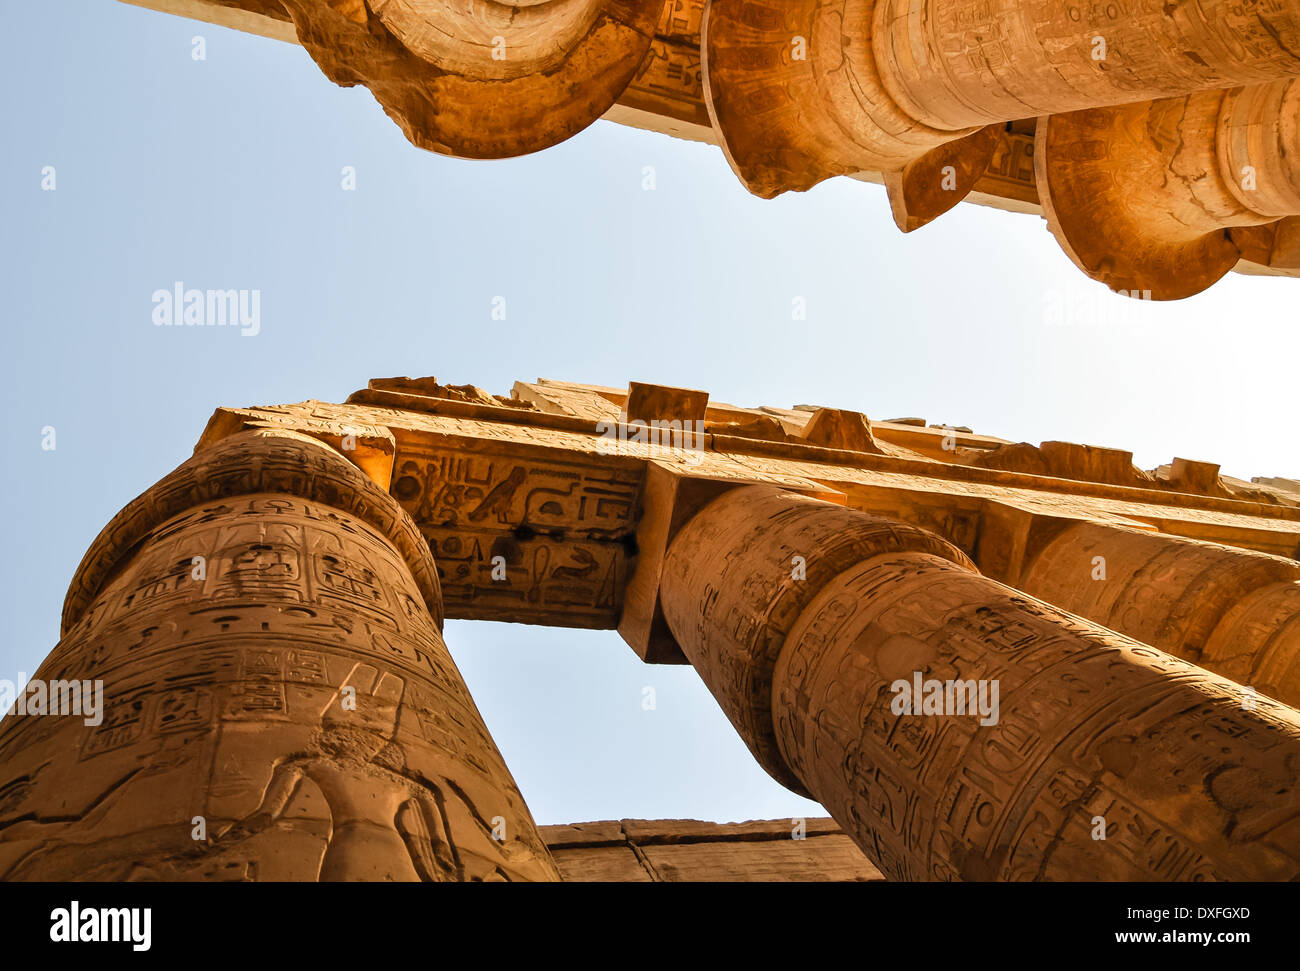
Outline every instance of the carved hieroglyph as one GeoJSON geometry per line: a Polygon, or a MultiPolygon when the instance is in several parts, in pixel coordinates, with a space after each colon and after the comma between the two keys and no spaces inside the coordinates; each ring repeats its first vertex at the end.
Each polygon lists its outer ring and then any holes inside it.
{"type": "Polygon", "coordinates": [[[1139,880],[1294,879],[1300,876],[1300,713],[1146,645],[1112,633],[979,575],[959,551],[924,531],[767,486],[731,489],[696,513],[673,540],[664,563],[661,596],[668,625],[748,745],[774,777],[819,800],[887,877],[895,879],[1134,879],[1139,880]],[[977,683],[995,699],[993,722],[951,709],[908,712],[895,707],[897,684],[916,680],[977,683]]]}
{"type": "Polygon", "coordinates": [[[103,721],[15,714],[0,723],[0,876],[122,879],[546,879],[557,873],[440,637],[441,615],[613,630],[647,663],[694,663],[763,765],[784,784],[818,798],[890,878],[1295,878],[1299,712],[1276,701],[1293,698],[1300,621],[1300,498],[1291,479],[1234,481],[1211,463],[1183,459],[1143,472],[1123,450],[1051,441],[1035,447],[915,418],[880,421],[838,407],[748,408],[712,401],[705,391],[636,383],[622,389],[548,381],[517,384],[510,398],[428,377],[377,379],[346,402],[217,409],[191,460],[125,508],[92,545],[67,593],[62,638],[36,680],[101,679],[107,698],[103,721]],[[909,676],[999,684],[998,720],[944,714],[895,715],[889,689],[909,676]],[[700,430],[689,446],[647,435],[647,420],[700,430]]]}
{"type": "Polygon", "coordinates": [[[444,598],[457,617],[492,619],[516,611],[550,612],[563,616],[567,625],[578,627],[612,626],[628,571],[629,547],[639,476],[630,470],[603,469],[581,459],[536,461],[508,448],[464,452],[453,447],[429,448],[404,448],[395,470],[392,494],[415,519],[439,566],[444,598]],[[494,558],[508,578],[493,580],[494,558]]]}
{"type": "Polygon", "coordinates": [[[249,431],[202,450],[121,512],[87,552],[68,597],[63,638],[35,675],[37,679],[102,679],[105,699],[102,724],[87,726],[82,718],[9,715],[0,726],[0,876],[6,879],[399,880],[546,880],[558,876],[518,791],[443,643],[435,565],[412,522],[392,499],[331,448],[294,432],[249,431]]]}
{"type": "Polygon", "coordinates": [[[1213,671],[1300,709],[1300,564],[1293,559],[1103,524],[1079,523],[1065,529],[1035,554],[1016,586],[1029,594],[1213,671]]]}

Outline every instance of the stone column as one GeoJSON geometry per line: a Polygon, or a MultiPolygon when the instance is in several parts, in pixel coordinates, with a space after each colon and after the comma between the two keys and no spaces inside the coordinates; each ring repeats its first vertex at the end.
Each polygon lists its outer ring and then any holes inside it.
{"type": "MultiPolygon", "coordinates": [[[[750,191],[764,197],[808,188],[827,178],[862,170],[882,172],[897,225],[910,232],[959,202],[985,172],[1000,142],[999,131],[980,130],[1023,119],[1277,81],[1300,75],[1300,6],[1292,0],[1247,7],[1233,0],[1203,0],[1174,10],[1163,0],[1111,0],[1088,4],[1051,0],[1028,4],[1021,0],[709,0],[702,29],[705,95],[710,117],[728,161],[750,191]]],[[[1286,168],[1275,149],[1267,161],[1253,163],[1272,172],[1286,168]]],[[[1075,152],[1086,160],[1096,155],[1097,145],[1086,141],[1075,152]]],[[[1120,183],[1132,173],[1124,167],[1105,174],[1120,183]]]]}
{"type": "Polygon", "coordinates": [[[1052,880],[1294,879],[1300,875],[1300,714],[1267,698],[1249,702],[1241,687],[1169,655],[1079,619],[980,575],[960,551],[925,531],[764,486],[734,488],[705,506],[675,535],[664,563],[660,596],[670,630],[751,749],[775,778],[819,801],[888,877],[897,879],[1052,880]],[[919,679],[922,688],[913,714],[901,704],[919,679]],[[948,689],[937,705],[934,682],[948,689]]]}
{"type": "Polygon", "coordinates": [[[413,144],[429,151],[466,158],[499,158],[523,155],[549,147],[583,130],[611,108],[645,62],[663,6],[661,0],[524,0],[518,3],[460,3],[441,0],[330,0],[279,0],[278,4],[292,19],[298,40],[329,79],[343,87],[364,83],[413,144]]]}
{"type": "Polygon", "coordinates": [[[1247,550],[1106,524],[1078,523],[1053,538],[1028,563],[1017,586],[1029,594],[1246,685],[1295,707],[1300,707],[1300,562],[1247,550]]]}
{"type": "Polygon", "coordinates": [[[13,880],[506,880],[557,879],[553,862],[441,638],[441,598],[434,563],[414,524],[391,497],[325,444],[291,432],[248,431],[201,451],[124,509],[97,538],[76,573],[65,606],[62,638],[34,679],[103,682],[100,718],[11,713],[0,726],[0,877],[13,880]]]}
{"type": "Polygon", "coordinates": [[[1204,0],[1174,9],[1161,0],[1124,0],[1087,4],[1053,0],[1027,5],[1021,0],[875,0],[874,25],[870,40],[885,89],[909,116],[937,129],[957,129],[1020,118],[1183,95],[1193,91],[1268,82],[1300,74],[1300,4],[1290,0],[1247,6],[1231,0],[1204,0]]]}

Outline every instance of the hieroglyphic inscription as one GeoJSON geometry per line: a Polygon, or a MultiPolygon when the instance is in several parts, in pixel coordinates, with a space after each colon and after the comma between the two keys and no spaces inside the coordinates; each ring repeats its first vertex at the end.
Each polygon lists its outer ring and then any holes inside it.
{"type": "Polygon", "coordinates": [[[1102,879],[1190,880],[1291,873],[1299,812],[1277,814],[1268,786],[1288,784],[1287,752],[1300,741],[1300,728],[1281,705],[1247,711],[1241,691],[1175,658],[1079,623],[1035,601],[990,589],[991,583],[934,558],[908,555],[875,562],[823,592],[791,631],[789,654],[777,665],[778,735],[784,752],[815,789],[844,765],[856,767],[841,809],[857,819],[884,872],[900,879],[1102,879]],[[890,683],[917,670],[934,679],[996,680],[1001,686],[1000,718],[990,727],[968,718],[893,714],[890,683]],[[1229,818],[1254,830],[1259,841],[1249,852],[1223,836],[1229,818]],[[1099,816],[1109,831],[1104,845],[1092,835],[1099,816]],[[1243,798],[1233,788],[1244,784],[1251,795],[1243,798]]]}
{"type": "Polygon", "coordinates": [[[704,100],[699,34],[704,6],[703,0],[667,0],[648,53],[632,81],[619,99],[620,104],[665,114],[678,120],[692,122],[708,129],[710,123],[704,100]]]}
{"type": "Polygon", "coordinates": [[[1300,705],[1300,564],[1291,559],[1211,543],[1097,523],[1078,523],[1060,533],[1034,555],[1016,586],[1057,606],[1245,684],[1291,706],[1300,705]]]}
{"type": "Polygon", "coordinates": [[[477,617],[602,628],[615,627],[627,576],[639,475],[635,471],[570,460],[536,460],[499,451],[399,450],[391,493],[413,517],[434,555],[449,617],[477,617]]]}

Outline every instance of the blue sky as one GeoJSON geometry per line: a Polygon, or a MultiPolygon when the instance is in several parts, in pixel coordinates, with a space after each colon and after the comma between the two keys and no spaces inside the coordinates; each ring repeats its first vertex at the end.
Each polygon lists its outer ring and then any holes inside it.
{"type": "MultiPolygon", "coordinates": [[[[514,380],[543,377],[619,386],[633,380],[701,388],[734,405],[823,403],[886,418],[911,415],[1022,441],[1066,440],[1131,449],[1144,469],[1181,457],[1221,462],[1227,474],[1300,476],[1296,367],[1300,345],[1300,281],[1230,276],[1202,296],[1171,304],[1137,304],[1114,296],[1076,271],[1038,218],[965,205],[909,237],[894,229],[882,188],[843,179],[769,202],[748,196],[716,149],[600,122],[563,145],[526,158],[491,162],[448,159],[412,148],[364,89],[337,89],[299,48],[105,0],[2,1],[7,91],[0,108],[0,252],[6,289],[3,494],[10,516],[0,587],[4,621],[0,678],[32,671],[54,644],[64,590],[86,546],[120,507],[187,457],[214,407],[342,398],[374,376],[428,375],[505,394],[514,380]],[[261,290],[261,333],[246,339],[233,328],[154,328],[151,295],[179,281],[196,288],[261,290]],[[1068,326],[1051,326],[1047,310],[1063,299],[1076,310],[1068,326]],[[356,168],[356,191],[341,190],[343,167],[356,168]],[[191,59],[193,36],[205,37],[206,61],[191,59]],[[805,299],[807,321],[791,321],[793,298],[805,299]],[[496,296],[506,297],[507,320],[490,319],[496,296]],[[43,167],[55,167],[56,190],[42,191],[43,167]],[[44,427],[55,428],[56,450],[41,450],[44,427]],[[642,189],[644,167],[655,167],[655,191],[642,189]]],[[[642,666],[615,634],[452,621],[446,639],[539,822],[665,816],[726,820],[821,814],[818,808],[782,789],[756,766],[692,670],[642,666]],[[642,687],[656,687],[657,708],[642,710],[642,687]]]]}

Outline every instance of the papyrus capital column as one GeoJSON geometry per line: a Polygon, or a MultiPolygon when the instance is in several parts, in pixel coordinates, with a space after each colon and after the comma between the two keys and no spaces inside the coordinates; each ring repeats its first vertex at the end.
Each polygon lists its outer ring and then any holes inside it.
{"type": "Polygon", "coordinates": [[[329,79],[342,86],[364,84],[413,144],[430,151],[467,158],[513,157],[544,149],[577,134],[608,110],[635,76],[647,53],[662,6],[657,0],[532,0],[528,2],[429,0],[279,0],[292,21],[299,41],[329,79]]]}
{"type": "Polygon", "coordinates": [[[440,595],[433,560],[417,529],[395,500],[329,446],[294,432],[247,431],[202,450],[123,510],[94,542],[77,572],[65,605],[63,638],[35,675],[37,679],[93,679],[103,683],[102,719],[11,714],[0,726],[0,875],[7,879],[391,880],[554,879],[557,873],[522,800],[442,640],[440,595]]]}
{"type": "Polygon", "coordinates": [[[1079,619],[980,575],[958,551],[925,532],[768,486],[734,488],[702,508],[676,535],[665,558],[660,596],[671,631],[739,731],[771,773],[820,801],[886,875],[899,879],[1293,879],[1300,875],[1300,837],[1296,769],[1300,762],[1300,714],[1167,654],[1079,619]],[[945,708],[898,709],[898,684],[974,685],[980,700],[992,699],[990,714],[945,708]],[[790,572],[794,556],[804,560],[803,580],[790,572]]]}
{"type": "Polygon", "coordinates": [[[1300,213],[1300,82],[1291,78],[1230,89],[1201,91],[1185,96],[1056,114],[1039,118],[1035,140],[1036,181],[1048,226],[1074,262],[1090,276],[1127,295],[1173,300],[1200,292],[1227,273],[1244,254],[1238,231],[1300,213]]]}

